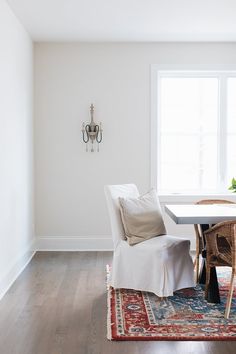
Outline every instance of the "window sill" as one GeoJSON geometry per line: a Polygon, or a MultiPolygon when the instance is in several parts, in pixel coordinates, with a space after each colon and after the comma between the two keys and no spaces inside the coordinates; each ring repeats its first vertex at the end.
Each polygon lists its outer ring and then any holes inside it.
{"type": "Polygon", "coordinates": [[[218,192],[212,193],[188,193],[190,194],[184,193],[160,193],[162,192],[158,193],[160,203],[194,203],[202,199],[225,199],[230,200],[234,202],[236,202],[236,193],[229,192],[221,193],[216,193],[218,192]]]}

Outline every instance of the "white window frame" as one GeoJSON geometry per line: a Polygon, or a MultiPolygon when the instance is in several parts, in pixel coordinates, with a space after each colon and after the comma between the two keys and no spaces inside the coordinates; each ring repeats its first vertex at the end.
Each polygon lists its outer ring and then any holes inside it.
{"type": "Polygon", "coordinates": [[[218,179],[219,177],[218,184],[219,188],[215,192],[197,193],[195,194],[187,192],[175,193],[159,193],[169,200],[174,196],[186,196],[186,200],[195,195],[204,197],[208,195],[213,196],[232,196],[232,193],[225,189],[225,180],[226,160],[222,157],[226,156],[226,133],[227,127],[226,125],[227,119],[220,119],[227,108],[226,83],[227,78],[232,77],[236,77],[236,66],[206,66],[196,65],[192,66],[174,65],[160,65],[152,64],[150,72],[151,74],[150,80],[151,84],[151,111],[150,134],[150,186],[151,186],[157,189],[159,154],[160,150],[158,146],[160,141],[160,131],[158,128],[160,125],[160,115],[158,111],[158,101],[160,78],[163,77],[185,77],[215,77],[220,79],[219,92],[218,141],[220,141],[218,154],[218,160],[217,162],[219,174],[218,179]]]}

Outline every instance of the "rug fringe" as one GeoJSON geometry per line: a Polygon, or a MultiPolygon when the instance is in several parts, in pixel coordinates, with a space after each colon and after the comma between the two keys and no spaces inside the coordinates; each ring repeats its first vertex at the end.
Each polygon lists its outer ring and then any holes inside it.
{"type": "Polygon", "coordinates": [[[110,272],[110,268],[109,265],[106,265],[106,274],[107,280],[106,278],[107,284],[107,339],[110,340],[112,339],[111,334],[111,288],[108,284],[108,277],[110,272]]]}

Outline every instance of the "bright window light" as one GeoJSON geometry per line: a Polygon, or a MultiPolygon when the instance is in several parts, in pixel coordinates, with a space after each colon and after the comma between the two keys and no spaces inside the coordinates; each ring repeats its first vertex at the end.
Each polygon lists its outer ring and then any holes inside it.
{"type": "Polygon", "coordinates": [[[229,78],[227,81],[227,115],[228,119],[227,130],[227,181],[231,181],[232,177],[236,177],[236,78],[229,78]]]}
{"type": "Polygon", "coordinates": [[[236,78],[233,73],[217,72],[184,72],[164,73],[160,72],[158,76],[158,96],[157,100],[158,124],[157,158],[158,162],[157,185],[160,192],[188,193],[226,192],[232,178],[236,176],[236,78]]]}

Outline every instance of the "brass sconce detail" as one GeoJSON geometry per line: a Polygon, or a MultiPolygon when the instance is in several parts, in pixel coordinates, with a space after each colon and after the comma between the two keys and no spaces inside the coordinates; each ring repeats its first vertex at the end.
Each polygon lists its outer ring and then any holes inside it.
{"type": "Polygon", "coordinates": [[[99,153],[99,144],[101,143],[102,139],[102,135],[103,129],[102,131],[102,126],[101,121],[99,125],[94,122],[94,117],[93,119],[94,113],[94,106],[92,103],[90,106],[90,112],[91,120],[90,124],[85,124],[83,121],[82,128],[83,140],[86,145],[86,151],[88,151],[88,144],[90,141],[91,145],[91,152],[94,152],[94,143],[97,142],[97,150],[99,153]]]}

